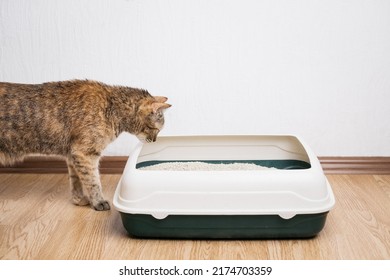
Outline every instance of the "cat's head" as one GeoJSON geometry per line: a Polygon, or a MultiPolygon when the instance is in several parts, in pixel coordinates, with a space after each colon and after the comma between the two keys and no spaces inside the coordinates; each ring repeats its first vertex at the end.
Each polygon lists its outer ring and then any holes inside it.
{"type": "Polygon", "coordinates": [[[157,138],[158,133],[160,132],[163,127],[164,123],[164,116],[163,111],[171,106],[170,104],[166,103],[167,99],[166,97],[157,96],[147,100],[140,107],[138,116],[140,117],[141,127],[141,131],[136,134],[138,139],[143,142],[155,142],[157,138]]]}

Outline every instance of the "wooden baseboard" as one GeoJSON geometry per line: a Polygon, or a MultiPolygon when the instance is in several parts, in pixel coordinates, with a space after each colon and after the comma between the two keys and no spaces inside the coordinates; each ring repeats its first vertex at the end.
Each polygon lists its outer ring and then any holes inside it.
{"type": "MultiPolygon", "coordinates": [[[[325,173],[328,174],[390,174],[390,157],[319,157],[320,162],[325,173]]],[[[12,166],[0,166],[0,173],[67,173],[67,167],[65,162],[63,159],[56,157],[50,157],[37,156],[33,157],[28,157],[25,161],[12,166]]],[[[121,174],[127,161],[128,157],[124,156],[108,156],[102,158],[100,164],[100,172],[103,174],[121,174]]]]}
{"type": "MultiPolygon", "coordinates": [[[[59,157],[32,156],[34,157],[28,157],[22,162],[17,163],[11,166],[0,166],[0,173],[67,173],[68,171],[66,163],[64,159],[59,157]]],[[[102,157],[100,163],[99,167],[100,173],[105,174],[120,174],[122,173],[128,158],[127,156],[110,156],[106,157],[102,157]]]]}
{"type": "Polygon", "coordinates": [[[319,157],[320,162],[325,173],[328,174],[390,174],[390,157],[319,157]]]}

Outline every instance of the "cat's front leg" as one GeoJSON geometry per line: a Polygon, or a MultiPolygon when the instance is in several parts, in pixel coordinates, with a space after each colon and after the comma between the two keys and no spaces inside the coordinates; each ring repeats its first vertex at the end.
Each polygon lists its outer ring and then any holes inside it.
{"type": "Polygon", "coordinates": [[[81,181],[73,165],[71,158],[67,160],[67,161],[69,176],[70,185],[72,196],[72,200],[74,204],[81,206],[87,205],[89,204],[89,200],[84,194],[81,181]]]}
{"type": "MultiPolygon", "coordinates": [[[[70,155],[69,165],[73,167],[75,172],[77,175],[82,186],[83,197],[85,196],[88,200],[92,207],[96,210],[100,211],[105,210],[109,210],[110,206],[108,201],[104,199],[102,192],[101,182],[100,181],[98,168],[99,160],[99,156],[87,156],[82,153],[72,153],[71,157],[70,155]]],[[[73,189],[76,193],[80,191],[79,189],[73,189]]]]}

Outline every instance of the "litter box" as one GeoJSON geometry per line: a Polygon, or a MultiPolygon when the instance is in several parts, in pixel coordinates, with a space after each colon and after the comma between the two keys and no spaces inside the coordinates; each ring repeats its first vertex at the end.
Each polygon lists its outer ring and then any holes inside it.
{"type": "Polygon", "coordinates": [[[244,136],[160,136],[155,143],[138,143],[128,160],[124,172],[115,192],[113,205],[120,213],[123,224],[129,235],[142,238],[227,239],[307,238],[315,236],[323,229],[329,211],[335,204],[334,195],[317,158],[305,143],[296,136],[248,135],[244,136]],[[156,165],[165,162],[199,162],[213,164],[247,163],[270,167],[262,170],[197,171],[145,170],[141,167],[156,165]]]}

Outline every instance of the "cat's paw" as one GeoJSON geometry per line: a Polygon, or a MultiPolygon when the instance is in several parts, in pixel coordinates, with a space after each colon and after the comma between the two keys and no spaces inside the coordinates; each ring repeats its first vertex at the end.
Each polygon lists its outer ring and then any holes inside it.
{"type": "Polygon", "coordinates": [[[110,206],[109,202],[105,200],[100,200],[102,201],[99,201],[95,204],[93,206],[94,209],[98,211],[103,211],[110,210],[110,206]]]}

